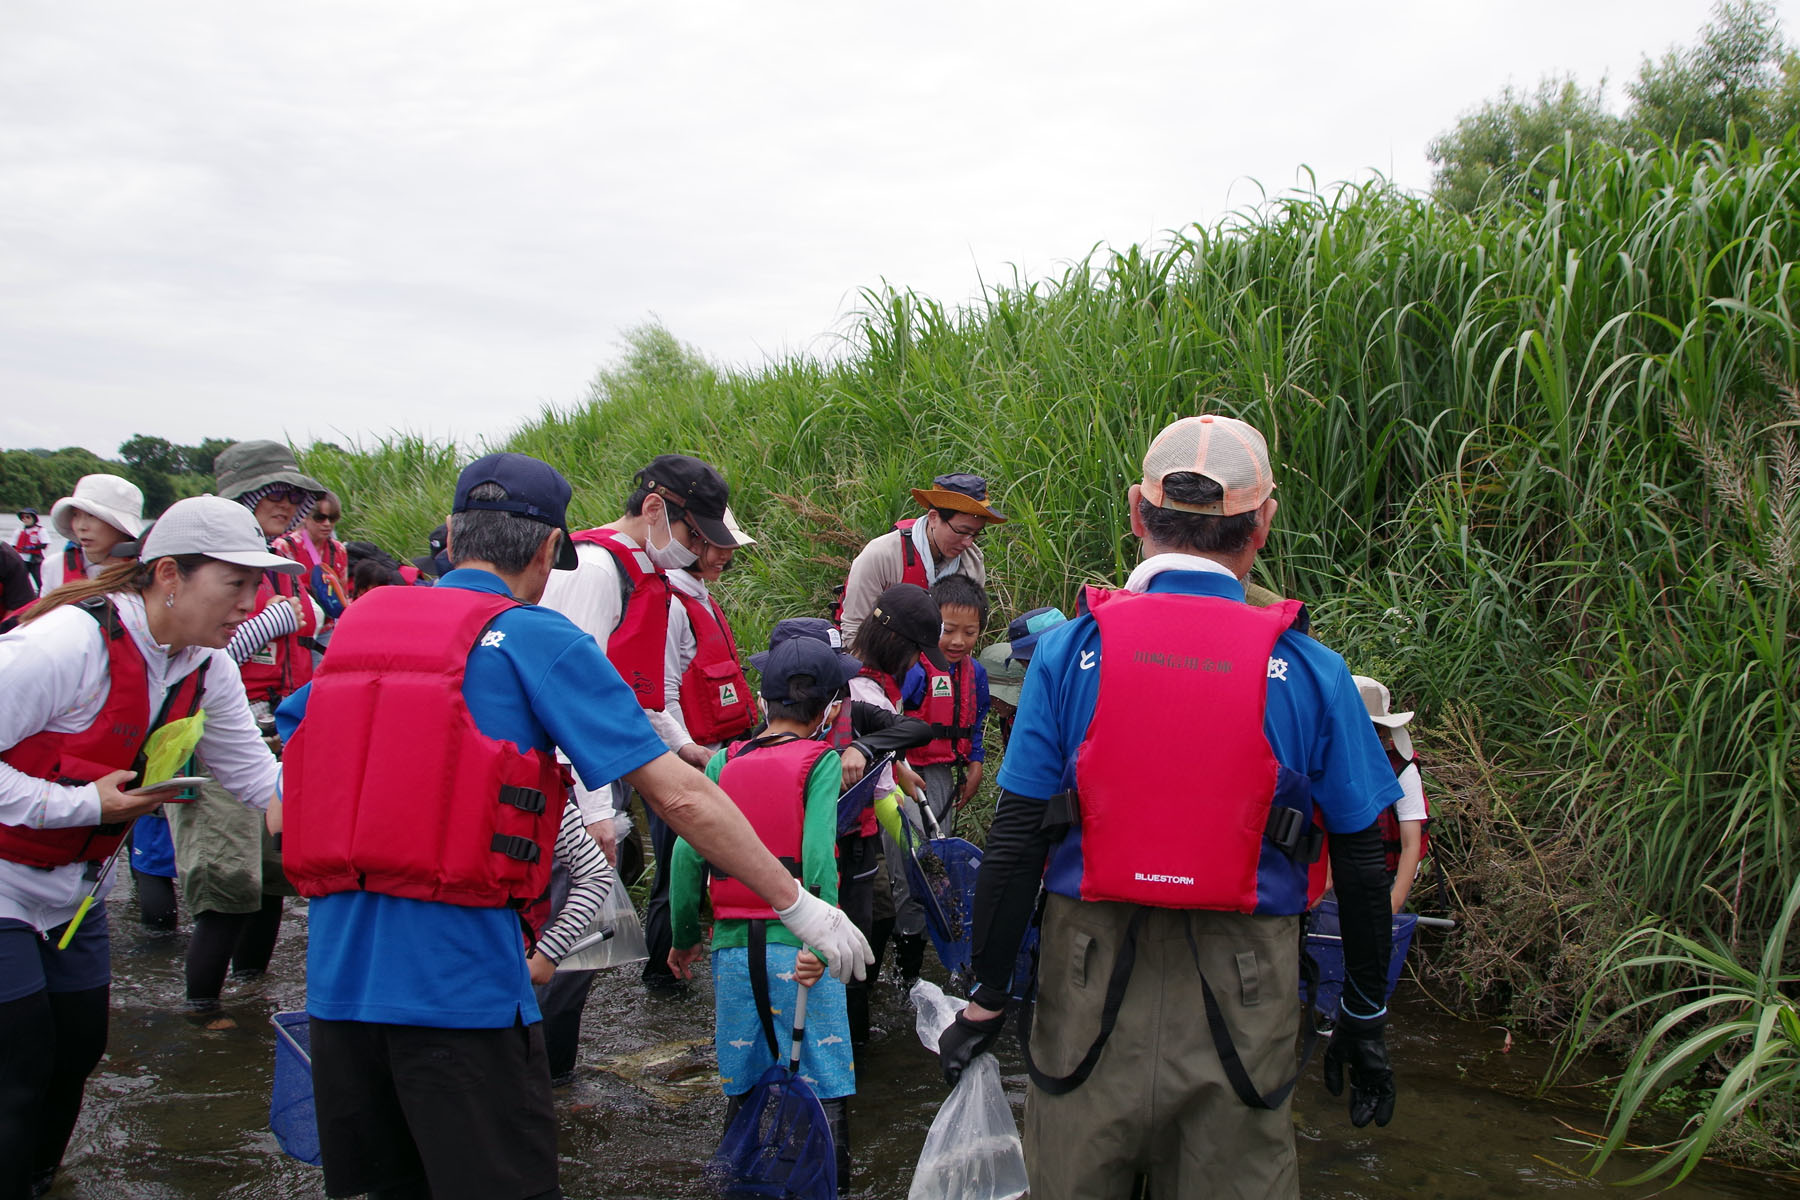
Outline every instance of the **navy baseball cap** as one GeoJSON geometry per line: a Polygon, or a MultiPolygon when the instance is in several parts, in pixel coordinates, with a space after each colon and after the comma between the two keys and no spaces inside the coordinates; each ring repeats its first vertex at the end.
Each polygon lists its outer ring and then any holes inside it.
{"type": "Polygon", "coordinates": [[[554,567],[560,570],[574,570],[579,563],[567,527],[566,510],[572,494],[571,486],[559,472],[544,462],[523,454],[507,452],[487,455],[476,460],[463,469],[458,478],[452,508],[452,514],[470,511],[499,511],[548,525],[562,532],[563,536],[554,567]],[[502,487],[506,493],[505,499],[471,501],[470,492],[478,486],[491,483],[502,487]]]}
{"type": "Polygon", "coordinates": [[[826,644],[835,650],[841,650],[844,645],[841,632],[838,627],[825,618],[801,617],[781,620],[772,628],[770,636],[770,651],[792,638],[803,637],[826,644]]]}
{"type": "Polygon", "coordinates": [[[861,660],[838,652],[825,642],[805,635],[787,637],[766,651],[750,656],[750,665],[762,673],[759,694],[765,699],[783,701],[827,700],[841,692],[861,670],[861,660]],[[794,680],[799,676],[812,677],[811,685],[800,685],[794,680]]]}

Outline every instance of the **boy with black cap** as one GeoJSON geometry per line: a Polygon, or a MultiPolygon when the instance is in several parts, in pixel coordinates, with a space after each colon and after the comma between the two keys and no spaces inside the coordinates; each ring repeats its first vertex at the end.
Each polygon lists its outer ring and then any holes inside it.
{"type": "Polygon", "coordinates": [[[1005,523],[1008,518],[989,501],[988,481],[974,474],[956,473],[935,477],[931,489],[912,488],[913,499],[927,511],[923,517],[898,520],[892,530],[870,541],[854,559],[844,586],[838,619],[846,642],[853,644],[860,626],[874,608],[877,599],[887,588],[906,582],[928,591],[939,579],[959,572],[985,585],[985,565],[978,541],[987,525],[1005,523]]]}
{"type": "MultiPolygon", "coordinates": [[[[675,947],[667,958],[672,971],[685,981],[701,952],[699,912],[702,888],[709,897],[714,918],[711,955],[720,1082],[729,1099],[727,1121],[767,1068],[786,1059],[791,1022],[775,1020],[776,1015],[791,1012],[797,985],[808,985],[807,1028],[800,1069],[829,1114],[837,1152],[839,1188],[849,1188],[849,1148],[846,1099],[855,1092],[855,1072],[844,986],[822,974],[820,961],[780,925],[769,926],[773,911],[680,840],[674,848],[671,896],[675,947]]],[[[803,888],[832,904],[837,898],[836,827],[842,771],[828,736],[861,662],[809,637],[789,638],[750,659],[762,675],[759,691],[769,723],[760,735],[715,753],[705,770],[746,815],[765,846],[795,874],[803,888]]]]}
{"type": "MultiPolygon", "coordinates": [[[[703,460],[683,454],[664,454],[637,472],[623,515],[603,526],[575,533],[577,568],[548,584],[543,601],[593,637],[628,684],[666,747],[692,766],[704,767],[712,751],[694,741],[679,718],[682,644],[694,638],[686,608],[676,601],[666,573],[695,564],[706,544],[730,549],[741,543],[725,515],[730,490],[719,472],[703,460]]],[[[668,973],[667,875],[674,837],[654,813],[648,814],[657,874],[644,924],[651,956],[643,968],[644,981],[655,995],[680,995],[685,989],[668,973]]],[[[584,821],[616,866],[618,855],[614,816],[625,807],[625,794],[611,789],[589,790],[576,785],[584,821]]]]}
{"type": "Polygon", "coordinates": [[[867,947],[840,912],[798,887],[721,791],[665,751],[627,688],[589,636],[537,603],[553,570],[575,565],[565,531],[569,484],[548,465],[522,455],[501,453],[470,463],[458,480],[448,546],[456,567],[430,590],[376,588],[348,610],[310,693],[288,701],[300,723],[286,754],[286,866],[293,883],[309,898],[308,993],[316,1100],[328,1195],[376,1193],[493,1200],[558,1196],[555,1120],[543,1038],[516,907],[544,891],[564,799],[563,777],[553,752],[561,746],[590,787],[623,776],[715,863],[772,906],[773,915],[847,978],[869,961],[867,947]]]}

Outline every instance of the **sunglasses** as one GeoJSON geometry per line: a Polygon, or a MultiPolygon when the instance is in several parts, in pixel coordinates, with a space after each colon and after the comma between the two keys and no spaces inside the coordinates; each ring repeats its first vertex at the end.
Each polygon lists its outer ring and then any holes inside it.
{"type": "Polygon", "coordinates": [[[304,489],[291,486],[271,488],[262,498],[288,502],[298,505],[308,500],[312,494],[304,489]]]}
{"type": "Polygon", "coordinates": [[[324,523],[334,523],[340,519],[340,514],[315,511],[310,515],[309,519],[324,523]]]}

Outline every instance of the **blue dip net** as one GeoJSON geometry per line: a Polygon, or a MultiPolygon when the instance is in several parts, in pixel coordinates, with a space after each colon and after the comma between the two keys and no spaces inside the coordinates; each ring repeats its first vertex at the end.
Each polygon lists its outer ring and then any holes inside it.
{"type": "Polygon", "coordinates": [[[810,1088],[779,1064],[764,1073],[732,1120],[716,1153],[707,1165],[706,1174],[718,1194],[728,1198],[769,1197],[833,1200],[837,1197],[836,1156],[825,1112],[810,1088]]]}
{"type": "Polygon", "coordinates": [[[314,1166],[321,1165],[321,1154],[315,1114],[310,1051],[310,1028],[307,1013],[299,1012],[277,1012],[270,1018],[276,1030],[275,1068],[270,1100],[269,1126],[288,1155],[314,1166]]]}
{"type": "Polygon", "coordinates": [[[959,981],[966,981],[972,960],[973,910],[976,881],[982,859],[982,850],[962,838],[938,837],[921,842],[910,837],[905,867],[910,890],[922,903],[926,919],[926,932],[946,969],[959,981]]]}

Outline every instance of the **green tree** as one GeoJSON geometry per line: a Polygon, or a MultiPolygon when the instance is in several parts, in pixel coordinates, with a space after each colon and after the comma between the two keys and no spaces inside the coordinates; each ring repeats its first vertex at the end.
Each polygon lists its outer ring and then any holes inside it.
{"type": "Polygon", "coordinates": [[[1509,86],[1498,100],[1490,101],[1460,119],[1454,129],[1431,141],[1426,152],[1435,167],[1433,193],[1459,211],[1467,211],[1484,201],[1499,198],[1521,183],[1539,155],[1552,150],[1578,155],[1596,142],[1616,142],[1622,130],[1618,119],[1607,112],[1603,100],[1604,85],[1585,92],[1572,77],[1543,79],[1533,94],[1521,94],[1509,86]]]}
{"type": "Polygon", "coordinates": [[[1765,0],[1718,0],[1695,46],[1670,50],[1656,61],[1645,58],[1637,81],[1626,87],[1633,103],[1627,118],[1636,141],[1653,138],[1676,146],[1704,139],[1723,140],[1732,132],[1779,138],[1794,118],[1780,110],[1790,101],[1794,82],[1793,53],[1785,44],[1773,4],[1765,0]]]}
{"type": "Polygon", "coordinates": [[[227,439],[208,437],[196,445],[176,447],[180,457],[182,473],[210,477],[214,475],[214,461],[217,455],[233,443],[227,439]]]}

